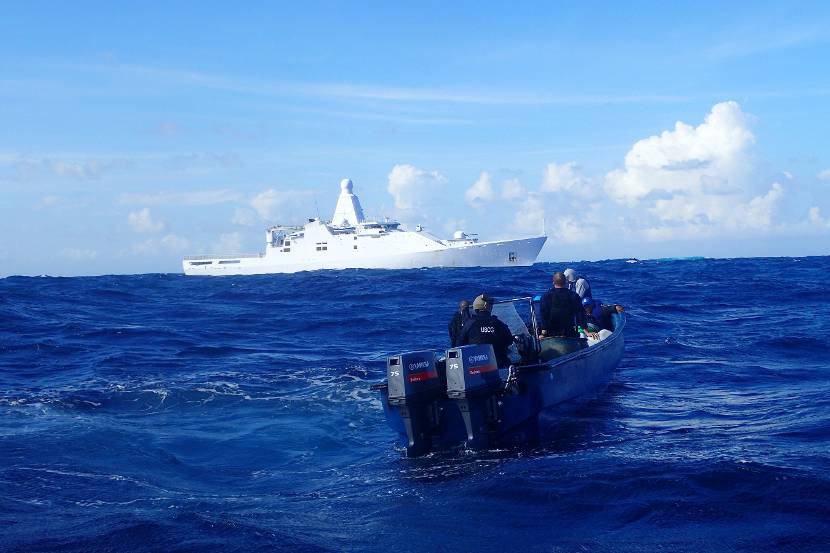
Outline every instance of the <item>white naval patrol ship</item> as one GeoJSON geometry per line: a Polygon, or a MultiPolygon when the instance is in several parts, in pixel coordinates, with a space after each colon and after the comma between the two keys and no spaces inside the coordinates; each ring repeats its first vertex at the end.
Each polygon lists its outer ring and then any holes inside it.
{"type": "Polygon", "coordinates": [[[546,235],[517,239],[481,242],[475,237],[458,230],[451,239],[440,239],[428,233],[419,225],[412,231],[402,229],[400,223],[386,219],[382,221],[366,220],[350,179],[341,181],[341,191],[333,217],[329,223],[313,218],[302,226],[274,226],[266,230],[266,248],[264,253],[249,255],[188,256],[182,261],[185,275],[241,275],[294,272],[325,269],[367,268],[372,269],[404,269],[428,267],[473,267],[528,266],[533,264],[546,240],[546,235]]]}

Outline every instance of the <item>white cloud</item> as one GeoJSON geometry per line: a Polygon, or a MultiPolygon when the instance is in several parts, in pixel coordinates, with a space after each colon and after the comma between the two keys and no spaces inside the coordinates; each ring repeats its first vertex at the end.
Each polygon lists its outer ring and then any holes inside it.
{"type": "Polygon", "coordinates": [[[547,164],[540,192],[527,192],[516,205],[516,213],[511,227],[514,232],[537,233],[545,218],[549,235],[557,243],[580,243],[595,242],[611,235],[650,241],[685,240],[723,236],[765,236],[798,230],[825,231],[824,220],[817,209],[811,211],[807,220],[795,225],[781,219],[786,204],[796,200],[797,195],[787,196],[786,179],[761,188],[764,178],[754,160],[754,137],[749,129],[750,116],[743,114],[735,102],[725,102],[714,106],[703,123],[696,127],[681,122],[665,132],[636,142],[626,156],[624,166],[606,175],[606,195],[592,185],[598,181],[582,174],[574,162],[547,164]],[[579,195],[582,190],[591,190],[591,203],[579,195]],[[557,202],[551,202],[547,192],[558,192],[557,202]]]}
{"type": "Polygon", "coordinates": [[[826,169],[822,171],[816,176],[821,180],[823,180],[830,181],[830,169],[826,169]]]}
{"type": "Polygon", "coordinates": [[[784,194],[784,188],[775,182],[770,189],[761,193],[755,192],[757,178],[751,178],[756,170],[751,149],[755,139],[749,127],[749,119],[735,102],[722,102],[714,106],[703,123],[696,127],[680,122],[676,123],[674,129],[636,142],[625,157],[624,167],[606,174],[606,190],[613,200],[630,208],[631,219],[642,223],[638,230],[647,240],[686,239],[713,236],[717,228],[749,232],[769,229],[774,226],[774,213],[784,194]]]}
{"type": "Polygon", "coordinates": [[[541,195],[537,193],[529,193],[516,210],[512,226],[515,231],[524,234],[537,234],[542,231],[545,223],[545,211],[546,203],[541,195]]]}
{"type": "Polygon", "coordinates": [[[172,234],[168,234],[163,237],[160,242],[161,246],[166,250],[170,252],[178,252],[184,250],[190,246],[190,242],[187,238],[172,234]]]}
{"type": "Polygon", "coordinates": [[[125,205],[209,205],[239,202],[243,201],[243,197],[239,194],[227,189],[218,189],[216,190],[200,190],[184,192],[163,192],[148,194],[124,193],[119,196],[118,203],[125,205]]]}
{"type": "Polygon", "coordinates": [[[439,185],[446,182],[446,178],[437,171],[425,171],[408,164],[396,164],[389,173],[387,191],[393,196],[396,209],[412,209],[423,205],[428,197],[435,193],[439,185]]]}
{"type": "Polygon", "coordinates": [[[302,201],[307,199],[312,193],[302,190],[279,190],[272,188],[261,192],[248,203],[264,221],[275,221],[279,219],[285,219],[285,223],[292,221],[302,220],[310,212],[306,206],[302,205],[302,201]]]}
{"type": "Polygon", "coordinates": [[[55,195],[49,195],[41,198],[41,199],[37,207],[51,209],[61,211],[76,209],[84,207],[89,204],[89,199],[85,198],[73,198],[55,195]]]}
{"type": "Polygon", "coordinates": [[[276,218],[284,201],[284,195],[274,189],[269,189],[259,194],[252,199],[250,204],[262,219],[270,220],[276,218]]]}
{"type": "Polygon", "coordinates": [[[805,220],[792,226],[793,230],[799,233],[821,233],[830,232],[830,217],[823,217],[820,208],[817,206],[811,206],[808,210],[807,217],[805,220]]]}
{"type": "Polygon", "coordinates": [[[595,232],[587,230],[584,222],[568,215],[564,217],[560,217],[553,221],[550,229],[552,237],[557,243],[566,243],[571,244],[582,243],[592,241],[596,238],[595,232]]]}
{"type": "Polygon", "coordinates": [[[475,206],[479,206],[483,203],[492,201],[495,197],[495,193],[491,181],[490,175],[486,172],[481,172],[481,173],[477,181],[466,190],[465,194],[465,198],[468,204],[475,206]]]}
{"type": "Polygon", "coordinates": [[[724,198],[718,196],[700,197],[693,203],[686,202],[687,198],[680,196],[667,200],[658,200],[656,210],[660,217],[660,222],[641,230],[642,237],[650,241],[685,240],[714,237],[726,233],[762,234],[772,231],[776,232],[784,230],[787,225],[774,223],[775,211],[784,195],[784,188],[777,181],[765,194],[757,196],[745,202],[736,201],[734,197],[724,198]]]}
{"type": "Polygon", "coordinates": [[[244,208],[236,208],[232,217],[231,222],[236,225],[243,226],[254,226],[256,223],[256,214],[253,210],[244,208]]]}
{"type": "Polygon", "coordinates": [[[172,234],[168,234],[160,238],[151,238],[133,246],[131,251],[134,253],[148,255],[146,254],[155,255],[160,253],[171,254],[180,254],[185,252],[190,246],[190,242],[187,238],[172,234]]]}
{"type": "Polygon", "coordinates": [[[741,228],[745,228],[765,230],[770,228],[773,224],[773,214],[784,193],[783,189],[779,183],[775,182],[766,194],[752,198],[748,203],[738,205],[734,211],[734,214],[726,225],[727,227],[734,226],[741,228]]]}
{"type": "Polygon", "coordinates": [[[35,157],[16,155],[7,155],[0,157],[0,165],[9,164],[13,172],[13,179],[25,181],[46,176],[55,176],[61,178],[69,178],[79,180],[87,180],[99,178],[104,171],[124,164],[119,160],[92,159],[65,157],[35,157]]]}
{"type": "Polygon", "coordinates": [[[545,167],[541,188],[543,192],[564,193],[574,196],[586,197],[597,194],[589,181],[581,172],[578,165],[574,162],[569,162],[564,164],[550,163],[545,167]]]}
{"type": "Polygon", "coordinates": [[[241,253],[243,249],[242,244],[242,238],[240,232],[233,232],[231,233],[225,233],[221,234],[216,245],[216,251],[222,254],[226,254],[228,255],[241,253]]]}
{"type": "Polygon", "coordinates": [[[737,103],[732,101],[716,104],[701,125],[694,127],[678,121],[673,130],[638,141],[626,155],[624,168],[606,174],[606,191],[619,202],[634,205],[650,196],[680,193],[693,196],[732,192],[752,169],[748,149],[754,142],[754,136],[749,129],[748,120],[737,103]]]}
{"type": "Polygon", "coordinates": [[[819,226],[830,227],[830,219],[826,219],[822,217],[820,212],[820,208],[816,206],[811,206],[808,212],[808,222],[812,225],[819,226]]]}
{"type": "Polygon", "coordinates": [[[70,177],[82,179],[96,178],[100,176],[102,170],[102,166],[99,162],[94,160],[90,161],[59,161],[50,162],[49,167],[52,173],[61,177],[70,177]]]}
{"type": "Polygon", "coordinates": [[[468,224],[466,219],[461,219],[449,218],[444,221],[443,228],[444,232],[449,235],[453,235],[457,231],[464,231],[469,229],[468,224]]]}
{"type": "Polygon", "coordinates": [[[518,179],[514,178],[503,181],[502,187],[501,198],[508,200],[515,200],[524,197],[527,193],[525,189],[521,184],[518,179]]]}
{"type": "Polygon", "coordinates": [[[161,221],[153,219],[149,209],[145,207],[141,211],[131,212],[128,216],[128,222],[135,232],[146,233],[160,232],[165,228],[165,224],[161,221]]]}

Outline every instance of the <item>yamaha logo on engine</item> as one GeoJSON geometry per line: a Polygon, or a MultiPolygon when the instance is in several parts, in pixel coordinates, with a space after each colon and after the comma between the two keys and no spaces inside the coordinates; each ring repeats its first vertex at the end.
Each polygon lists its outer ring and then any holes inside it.
{"type": "Polygon", "coordinates": [[[411,371],[415,371],[415,370],[428,368],[430,365],[429,361],[424,360],[419,362],[414,363],[410,363],[407,368],[411,371]]]}

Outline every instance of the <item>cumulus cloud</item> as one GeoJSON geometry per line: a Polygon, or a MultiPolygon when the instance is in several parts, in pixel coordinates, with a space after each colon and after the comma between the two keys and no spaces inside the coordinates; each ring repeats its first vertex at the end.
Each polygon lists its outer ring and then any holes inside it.
{"type": "Polygon", "coordinates": [[[784,194],[782,186],[776,182],[772,186],[766,194],[754,197],[747,203],[738,204],[735,208],[734,215],[728,221],[725,226],[729,227],[734,226],[738,228],[761,229],[769,229],[773,224],[773,217],[774,211],[782,198],[784,194]]]}
{"type": "Polygon", "coordinates": [[[190,242],[187,238],[172,234],[167,234],[160,241],[161,246],[166,250],[172,252],[178,252],[184,250],[190,246],[190,242]]]}
{"type": "Polygon", "coordinates": [[[276,218],[285,199],[284,195],[274,189],[269,189],[254,197],[251,201],[250,204],[262,219],[270,220],[276,218]]]}
{"type": "Polygon", "coordinates": [[[227,255],[241,253],[243,249],[242,244],[242,235],[238,232],[233,232],[231,233],[225,233],[221,234],[216,245],[216,251],[227,255]]]}
{"type": "Polygon", "coordinates": [[[165,224],[161,221],[154,219],[151,214],[149,208],[143,208],[142,210],[130,213],[128,216],[128,222],[135,232],[146,233],[160,232],[165,228],[165,224]]]}
{"type": "MultiPolygon", "coordinates": [[[[703,196],[734,191],[752,168],[748,150],[754,142],[754,136],[750,130],[748,119],[736,102],[730,101],[716,104],[700,126],[695,127],[678,121],[673,130],[668,130],[657,136],[653,136],[636,142],[625,157],[624,167],[606,174],[606,190],[616,201],[632,206],[643,200],[653,196],[683,194],[695,201],[703,196]]],[[[702,204],[708,203],[704,197],[702,204]]]]}
{"type": "Polygon", "coordinates": [[[256,212],[250,209],[242,208],[236,208],[232,217],[231,222],[236,225],[243,226],[252,226],[256,224],[256,212]]]}
{"type": "Polygon", "coordinates": [[[449,218],[444,221],[443,225],[443,229],[447,234],[452,235],[457,231],[464,231],[469,229],[468,224],[466,219],[449,218]]]}
{"type": "Polygon", "coordinates": [[[495,198],[495,193],[492,184],[490,176],[486,171],[480,173],[480,175],[477,181],[466,190],[465,197],[467,203],[473,206],[479,206],[483,203],[491,201],[495,198]]]}
{"type": "Polygon", "coordinates": [[[574,161],[562,164],[550,163],[545,167],[541,188],[543,192],[564,193],[575,196],[586,197],[595,193],[588,178],[583,175],[578,165],[574,161]]]}
{"type": "Polygon", "coordinates": [[[830,169],[826,169],[822,171],[816,176],[821,180],[830,181],[830,169]]]}
{"type": "Polygon", "coordinates": [[[680,122],[664,132],[635,142],[627,154],[621,167],[605,175],[604,187],[599,185],[602,180],[583,174],[576,162],[550,163],[544,168],[544,176],[538,191],[523,191],[518,183],[505,183],[502,198],[516,199],[516,212],[511,227],[514,232],[537,233],[544,218],[549,236],[557,243],[570,244],[601,240],[612,233],[633,240],[663,241],[679,239],[689,240],[722,236],[762,236],[800,230],[818,232],[826,230],[825,220],[817,208],[810,211],[807,218],[797,223],[787,222],[783,217],[797,200],[799,194],[788,195],[788,187],[795,187],[795,180],[783,172],[778,172],[779,181],[770,183],[762,174],[763,165],[756,163],[753,146],[755,138],[750,128],[751,116],[744,114],[736,102],[723,102],[713,106],[703,122],[696,126],[680,122]],[[551,202],[549,193],[557,193],[557,201],[551,202]]]}
{"type": "Polygon", "coordinates": [[[508,200],[515,200],[523,198],[527,193],[525,189],[517,178],[513,178],[503,181],[502,187],[501,198],[508,200]]]}
{"type": "Polygon", "coordinates": [[[190,242],[187,238],[172,234],[168,234],[160,238],[151,238],[133,246],[132,253],[153,255],[161,253],[168,254],[180,254],[185,252],[190,246],[190,242]]]}
{"type": "Polygon", "coordinates": [[[694,203],[689,203],[685,197],[680,196],[667,200],[659,200],[654,210],[660,217],[660,223],[642,229],[641,235],[649,241],[664,241],[678,239],[690,239],[711,237],[722,235],[724,231],[751,234],[755,231],[761,233],[772,230],[777,231],[785,230],[786,224],[775,225],[774,215],[785,193],[783,187],[776,181],[766,193],[754,197],[746,201],[737,201],[733,198],[723,199],[716,196],[698,198],[694,203]]]}
{"type": "Polygon", "coordinates": [[[574,217],[570,216],[563,216],[552,222],[550,232],[553,239],[558,243],[576,244],[594,240],[596,236],[593,230],[587,231],[585,222],[574,217]]]}
{"type": "Polygon", "coordinates": [[[777,181],[767,190],[758,191],[752,148],[755,138],[750,128],[750,119],[735,101],[716,103],[701,124],[696,127],[678,121],[672,129],[636,142],[626,155],[623,167],[606,175],[605,187],[610,197],[619,204],[632,208],[632,213],[640,213],[642,235],[649,240],[660,240],[712,236],[720,230],[757,231],[774,227],[774,215],[786,191],[777,181]]]}
{"type": "Polygon", "coordinates": [[[446,182],[446,178],[437,171],[425,171],[409,164],[396,164],[389,173],[387,190],[394,199],[395,207],[399,209],[412,209],[423,205],[428,197],[435,193],[440,185],[446,182]]]}
{"type": "Polygon", "coordinates": [[[300,204],[310,196],[309,191],[299,190],[279,190],[272,188],[260,193],[250,200],[249,204],[263,220],[270,221],[275,221],[279,219],[285,219],[285,222],[295,221],[299,218],[305,217],[309,212],[307,207],[300,204]]]}
{"type": "Polygon", "coordinates": [[[817,206],[811,206],[808,211],[806,220],[794,226],[796,231],[817,232],[826,232],[830,231],[830,217],[823,217],[820,208],[817,206]]]}
{"type": "Polygon", "coordinates": [[[515,231],[524,234],[536,234],[542,231],[544,227],[546,214],[546,203],[541,195],[537,193],[529,193],[519,205],[513,220],[512,227],[515,231]]]}

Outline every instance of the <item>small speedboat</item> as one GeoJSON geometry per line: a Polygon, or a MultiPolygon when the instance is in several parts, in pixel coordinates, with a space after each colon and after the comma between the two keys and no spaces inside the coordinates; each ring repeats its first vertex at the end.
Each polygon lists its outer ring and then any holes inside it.
{"type": "Polygon", "coordinates": [[[617,312],[612,315],[613,332],[603,332],[601,341],[582,338],[547,338],[538,340],[539,298],[528,297],[496,302],[492,312],[509,326],[514,336],[510,367],[498,367],[492,346],[488,344],[457,347],[441,352],[430,350],[408,352],[387,357],[387,381],[372,387],[380,392],[387,421],[396,433],[408,456],[419,456],[430,452],[455,448],[489,449],[526,443],[539,439],[539,416],[545,409],[590,396],[608,383],[623,354],[625,315],[617,312]]]}

